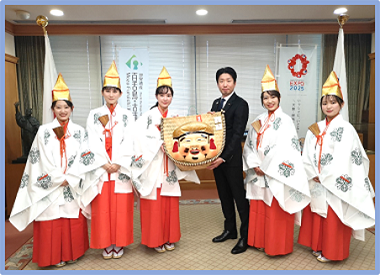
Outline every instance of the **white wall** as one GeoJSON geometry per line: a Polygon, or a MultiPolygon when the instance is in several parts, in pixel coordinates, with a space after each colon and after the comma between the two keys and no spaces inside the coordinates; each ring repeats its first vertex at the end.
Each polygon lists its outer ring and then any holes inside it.
{"type": "Polygon", "coordinates": [[[13,35],[6,33],[5,34],[5,53],[10,55],[15,56],[15,52],[14,37],[13,35]]]}
{"type": "Polygon", "coordinates": [[[371,49],[371,53],[374,53],[375,51],[375,33],[372,33],[372,42],[371,49]]]}

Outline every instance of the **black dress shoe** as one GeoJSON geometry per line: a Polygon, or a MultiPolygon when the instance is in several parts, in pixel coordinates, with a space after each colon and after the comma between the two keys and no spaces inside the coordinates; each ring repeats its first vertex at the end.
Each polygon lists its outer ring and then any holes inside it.
{"type": "Polygon", "coordinates": [[[236,239],[237,237],[237,233],[231,233],[230,231],[226,230],[224,230],[221,235],[218,236],[213,238],[212,241],[215,242],[223,242],[229,239],[236,239]]]}
{"type": "Polygon", "coordinates": [[[248,247],[247,240],[243,238],[240,238],[238,242],[231,251],[232,254],[237,254],[242,253],[246,251],[248,247]]]}

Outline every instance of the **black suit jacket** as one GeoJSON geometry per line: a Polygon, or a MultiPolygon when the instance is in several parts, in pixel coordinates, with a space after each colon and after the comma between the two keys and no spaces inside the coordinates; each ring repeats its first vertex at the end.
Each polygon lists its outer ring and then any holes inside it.
{"type": "MultiPolygon", "coordinates": [[[[225,146],[222,153],[220,157],[224,159],[227,162],[225,164],[232,166],[242,166],[242,150],[241,143],[248,119],[249,111],[248,103],[240,97],[235,92],[226,103],[223,109],[225,110],[226,137],[225,146]]],[[[221,98],[217,98],[219,99],[214,100],[211,111],[215,111],[217,110],[221,100],[221,98]]]]}

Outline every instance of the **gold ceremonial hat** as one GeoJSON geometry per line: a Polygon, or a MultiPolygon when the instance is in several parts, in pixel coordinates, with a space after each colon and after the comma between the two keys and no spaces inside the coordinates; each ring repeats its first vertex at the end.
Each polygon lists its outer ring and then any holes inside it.
{"type": "Polygon", "coordinates": [[[165,67],[163,67],[161,72],[157,80],[157,88],[161,87],[162,86],[168,86],[172,88],[172,82],[171,77],[167,71],[165,67]]]}
{"type": "Polygon", "coordinates": [[[54,102],[60,100],[67,100],[71,102],[71,98],[69,89],[64,80],[61,73],[59,73],[56,83],[52,91],[53,100],[52,101],[54,102]]]}
{"type": "Polygon", "coordinates": [[[214,134],[213,128],[208,124],[203,122],[196,121],[193,121],[186,123],[176,128],[173,133],[173,138],[177,139],[183,135],[189,134],[192,133],[206,133],[210,135],[214,134]]]}
{"type": "Polygon", "coordinates": [[[278,87],[277,82],[272,72],[269,67],[269,65],[267,65],[262,79],[261,84],[262,92],[265,92],[271,90],[279,91],[278,87]]]}
{"type": "Polygon", "coordinates": [[[321,97],[323,97],[327,95],[335,95],[342,99],[343,101],[343,98],[340,85],[339,82],[339,80],[335,72],[333,71],[332,71],[324,84],[322,88],[322,93],[321,97]]]}
{"type": "Polygon", "coordinates": [[[104,78],[103,88],[106,87],[113,87],[117,88],[121,90],[120,79],[115,62],[116,61],[113,61],[104,78]]]}

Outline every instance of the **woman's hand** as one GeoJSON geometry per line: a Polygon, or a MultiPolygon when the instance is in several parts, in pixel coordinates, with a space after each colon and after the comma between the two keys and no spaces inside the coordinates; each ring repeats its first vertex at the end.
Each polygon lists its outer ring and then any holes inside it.
{"type": "Polygon", "coordinates": [[[67,180],[64,180],[61,185],[62,186],[68,186],[68,184],[67,180]]]}
{"type": "Polygon", "coordinates": [[[102,168],[106,170],[108,172],[109,167],[110,169],[111,164],[109,163],[107,163],[103,165],[102,168]]]}
{"type": "Polygon", "coordinates": [[[319,177],[317,176],[318,177],[314,177],[313,180],[318,183],[320,183],[319,177]]]}
{"type": "Polygon", "coordinates": [[[110,174],[113,173],[117,172],[120,168],[120,165],[116,164],[113,164],[107,163],[103,165],[102,168],[103,168],[107,171],[106,172],[110,174]]]}
{"type": "Polygon", "coordinates": [[[253,168],[255,172],[258,176],[264,176],[265,174],[259,167],[255,167],[253,168]]]}
{"type": "Polygon", "coordinates": [[[120,169],[120,165],[116,164],[111,164],[109,169],[108,173],[114,173],[116,172],[120,169]]]}

